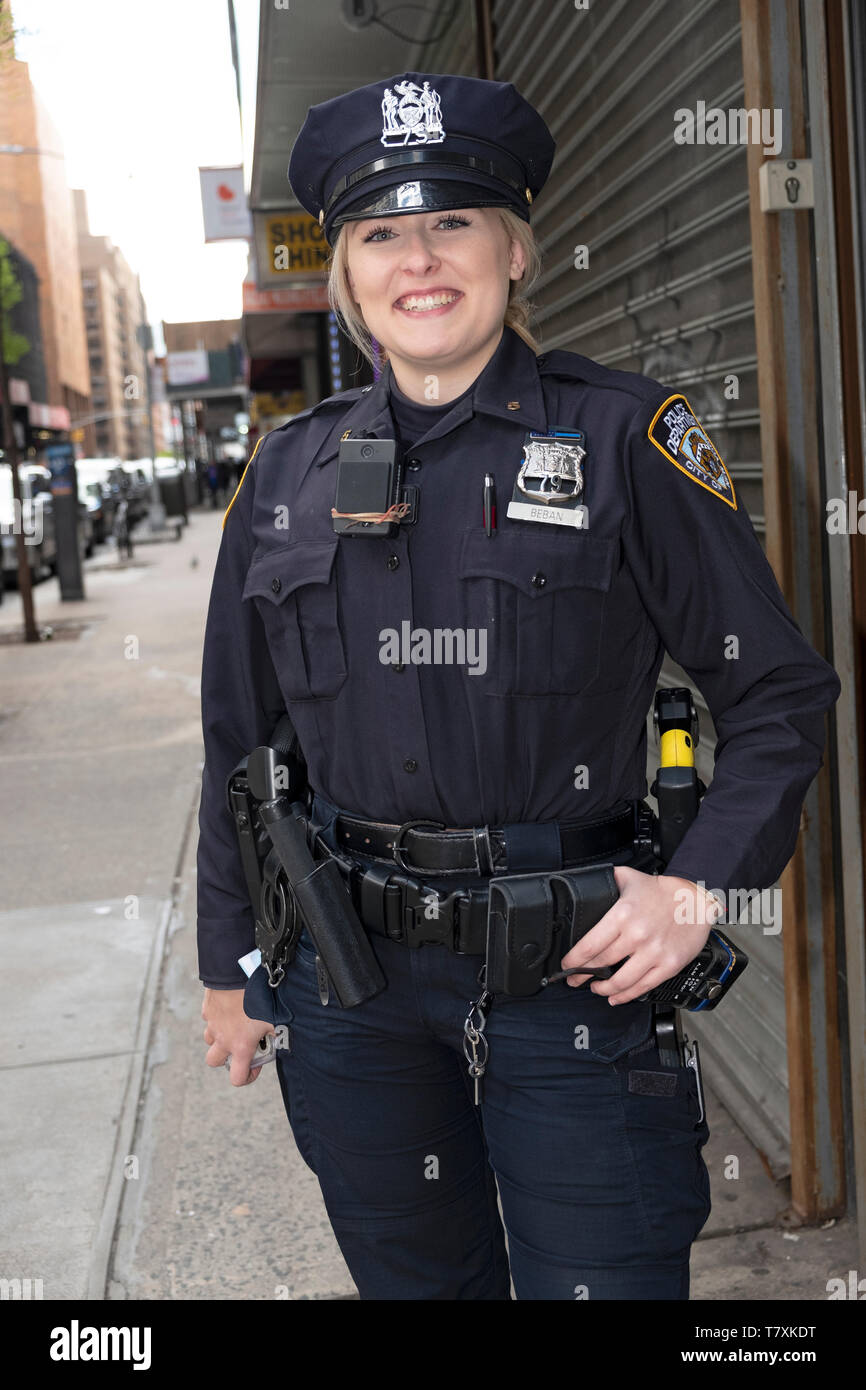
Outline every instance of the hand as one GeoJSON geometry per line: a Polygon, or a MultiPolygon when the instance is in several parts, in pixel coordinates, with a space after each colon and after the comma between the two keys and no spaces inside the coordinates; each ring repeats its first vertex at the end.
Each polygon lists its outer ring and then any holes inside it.
{"type": "MultiPolygon", "coordinates": [[[[688,880],[666,875],[650,875],[623,865],[612,868],[621,896],[593,928],[562,958],[562,969],[584,965],[592,969],[624,963],[608,980],[595,980],[590,986],[593,992],[607,997],[612,1005],[630,1002],[671,978],[696,957],[706,943],[710,927],[723,911],[718,899],[688,880]]],[[[577,987],[591,977],[573,974],[566,983],[577,987]]]]}
{"type": "Polygon", "coordinates": [[[203,1037],[209,1048],[205,1059],[208,1066],[215,1067],[223,1066],[227,1056],[231,1053],[230,1081],[233,1086],[242,1086],[254,1082],[262,1069],[260,1065],[250,1070],[250,1064],[262,1035],[276,1032],[273,1024],[260,1020],[251,1020],[243,1010],[244,990],[213,990],[206,988],[201,1013],[207,1024],[203,1037]]]}

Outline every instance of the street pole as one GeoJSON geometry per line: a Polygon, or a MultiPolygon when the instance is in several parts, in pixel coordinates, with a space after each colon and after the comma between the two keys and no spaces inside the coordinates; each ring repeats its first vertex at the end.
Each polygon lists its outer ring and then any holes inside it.
{"type": "Polygon", "coordinates": [[[148,520],[148,530],[152,534],[161,530],[165,524],[165,508],[161,500],[159,482],[156,467],[155,442],[152,407],[151,365],[149,355],[153,345],[151,326],[143,320],[138,327],[136,335],[143,355],[147,406],[147,414],[152,466],[151,497],[148,520]]]}

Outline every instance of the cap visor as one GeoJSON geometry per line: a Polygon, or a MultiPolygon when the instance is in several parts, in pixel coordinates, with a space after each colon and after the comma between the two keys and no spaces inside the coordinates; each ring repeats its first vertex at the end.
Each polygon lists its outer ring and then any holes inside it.
{"type": "Polygon", "coordinates": [[[361,198],[337,215],[333,224],[335,228],[347,221],[386,215],[390,216],[417,212],[489,206],[509,206],[513,200],[504,193],[474,183],[445,180],[419,180],[395,184],[361,198]]]}

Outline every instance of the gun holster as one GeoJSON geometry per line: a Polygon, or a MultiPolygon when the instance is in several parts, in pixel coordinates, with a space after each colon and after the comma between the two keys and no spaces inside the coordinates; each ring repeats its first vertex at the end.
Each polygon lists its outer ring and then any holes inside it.
{"type": "Polygon", "coordinates": [[[271,988],[278,987],[294,957],[301,930],[306,926],[340,1007],[350,1008],[372,997],[385,986],[385,979],[337,865],[330,857],[317,861],[310,843],[306,768],[289,717],[285,716],[274,729],[268,743],[253,750],[233,770],[226,783],[227,800],[234,819],[245,877],[255,920],[255,939],[271,988]]]}

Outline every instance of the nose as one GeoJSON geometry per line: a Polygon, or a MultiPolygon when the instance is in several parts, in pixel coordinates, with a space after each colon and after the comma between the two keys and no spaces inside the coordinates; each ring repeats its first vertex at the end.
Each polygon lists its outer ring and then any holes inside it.
{"type": "Polygon", "coordinates": [[[438,259],[425,230],[417,228],[406,234],[402,248],[402,263],[405,270],[417,275],[423,275],[427,273],[438,264],[438,259]]]}

